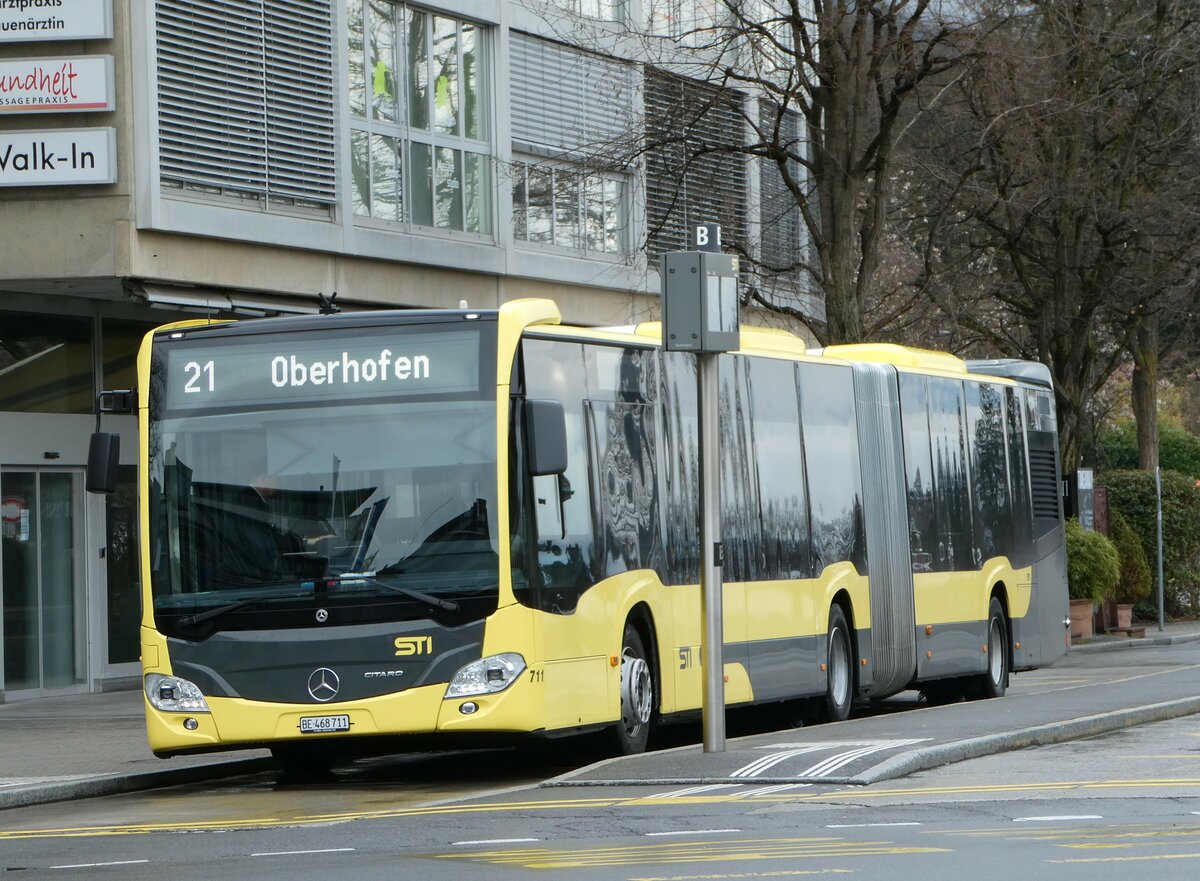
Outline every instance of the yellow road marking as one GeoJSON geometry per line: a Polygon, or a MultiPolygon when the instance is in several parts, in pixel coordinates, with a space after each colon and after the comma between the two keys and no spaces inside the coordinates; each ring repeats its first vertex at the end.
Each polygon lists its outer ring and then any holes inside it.
{"type": "Polygon", "coordinates": [[[534,848],[466,853],[435,854],[435,858],[461,860],[542,870],[627,866],[650,863],[669,864],[807,858],[831,858],[915,854],[953,853],[946,848],[897,846],[887,841],[860,842],[834,838],[783,838],[737,841],[716,841],[586,848],[575,850],[534,848]]]}
{"type": "Polygon", "coordinates": [[[1050,863],[1063,864],[1098,863],[1111,862],[1125,862],[1186,859],[1200,859],[1200,853],[1190,853],[1186,854],[1164,854],[1137,856],[1082,858],[1056,859],[1046,860],[1050,863]]]}
{"type": "Polygon", "coordinates": [[[728,873],[716,874],[667,876],[657,877],[635,877],[628,881],[724,881],[724,879],[736,879],[782,877],[821,875],[830,874],[852,874],[860,871],[855,869],[833,868],[824,869],[792,870],[784,870],[761,872],[728,873]]]}
{"type": "Polygon", "coordinates": [[[447,815],[462,815],[519,811],[561,811],[623,807],[672,807],[739,802],[743,804],[823,802],[843,800],[864,801],[902,797],[983,794],[1136,788],[1200,788],[1200,778],[1084,780],[1025,784],[999,784],[941,787],[853,788],[827,792],[787,792],[750,796],[734,794],[673,798],[625,797],[601,797],[465,804],[450,804],[298,816],[85,826],[24,830],[0,830],[0,841],[37,838],[133,835],[167,831],[232,829],[314,825],[347,821],[447,815]]]}

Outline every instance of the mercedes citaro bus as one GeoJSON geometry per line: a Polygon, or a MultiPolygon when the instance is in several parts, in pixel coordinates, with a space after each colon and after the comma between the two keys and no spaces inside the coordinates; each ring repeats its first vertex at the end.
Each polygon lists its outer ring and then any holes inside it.
{"type": "MultiPolygon", "coordinates": [[[[355,751],[400,748],[390,738],[418,734],[449,744],[464,736],[547,735],[607,729],[617,752],[640,752],[658,721],[697,711],[702,701],[697,366],[694,354],[663,351],[659,324],[614,329],[565,326],[549,300],[519,300],[492,310],[366,312],[231,322],[184,321],[153,331],[140,348],[136,405],[140,419],[141,651],[149,742],[159,756],[265,745],[284,761],[311,767],[355,751]]],[[[728,705],[804,702],[843,720],[855,701],[918,688],[932,700],[1003,696],[1011,672],[1051,663],[1065,651],[1066,575],[1053,392],[1046,367],[1022,361],[965,362],[951,355],[886,345],[844,345],[812,351],[784,331],[744,328],[739,350],[719,357],[725,692],[728,705]]]]}

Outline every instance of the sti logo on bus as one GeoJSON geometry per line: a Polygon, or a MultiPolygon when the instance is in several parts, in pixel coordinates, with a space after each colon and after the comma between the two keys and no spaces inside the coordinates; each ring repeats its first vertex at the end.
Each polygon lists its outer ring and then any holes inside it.
{"type": "Polygon", "coordinates": [[[397,637],[393,643],[396,649],[395,655],[399,657],[405,657],[424,654],[429,656],[433,651],[433,645],[432,636],[419,636],[415,637],[397,637]]]}

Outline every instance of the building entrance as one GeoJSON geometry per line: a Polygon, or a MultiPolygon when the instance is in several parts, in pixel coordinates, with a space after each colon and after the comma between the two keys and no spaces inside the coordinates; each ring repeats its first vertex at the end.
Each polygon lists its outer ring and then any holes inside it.
{"type": "Polygon", "coordinates": [[[86,623],[86,595],[84,587],[84,565],[83,468],[65,468],[0,467],[0,592],[3,604],[3,674],[0,685],[9,699],[85,690],[87,680],[86,623]]]}

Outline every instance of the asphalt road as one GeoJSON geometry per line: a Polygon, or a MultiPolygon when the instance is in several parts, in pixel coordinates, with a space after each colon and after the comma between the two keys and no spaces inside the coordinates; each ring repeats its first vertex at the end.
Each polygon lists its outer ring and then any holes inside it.
{"type": "MultiPolygon", "coordinates": [[[[1130,871],[1189,881],[1200,874],[1200,716],[1186,716],[1082,740],[1008,752],[927,770],[867,786],[814,782],[764,784],[752,781],[686,786],[531,787],[571,766],[560,756],[521,765],[507,752],[408,757],[351,767],[322,783],[290,785],[265,775],[203,785],[6,811],[0,814],[0,873],[16,878],[190,879],[332,877],[362,879],[498,879],[530,877],[680,881],[832,875],[925,879],[969,873],[973,878],[1049,877],[1128,878],[1130,871]]],[[[1070,690],[1104,687],[1123,688],[1135,704],[1159,677],[1189,675],[1200,685],[1200,645],[1190,644],[1100,657],[1071,657],[1052,668],[1018,678],[1010,697],[990,704],[1061,701],[1070,690]]],[[[917,709],[850,721],[837,736],[840,742],[884,719],[891,731],[912,735],[930,730],[931,710],[917,709]]],[[[789,740],[839,725],[785,732],[789,740]]],[[[937,709],[949,717],[982,704],[937,709]]]]}

